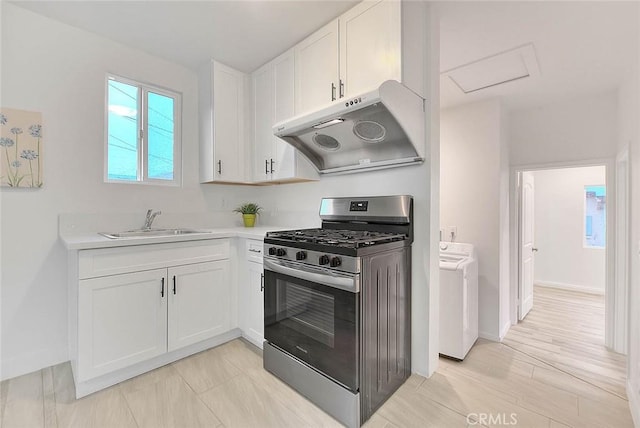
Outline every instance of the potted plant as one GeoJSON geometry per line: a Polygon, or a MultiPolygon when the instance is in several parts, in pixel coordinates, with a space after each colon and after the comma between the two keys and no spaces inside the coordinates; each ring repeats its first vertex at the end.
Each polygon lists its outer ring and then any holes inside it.
{"type": "Polygon", "coordinates": [[[254,227],[256,218],[256,216],[262,208],[258,205],[254,203],[244,203],[236,208],[234,211],[242,214],[243,216],[244,227],[254,227]]]}

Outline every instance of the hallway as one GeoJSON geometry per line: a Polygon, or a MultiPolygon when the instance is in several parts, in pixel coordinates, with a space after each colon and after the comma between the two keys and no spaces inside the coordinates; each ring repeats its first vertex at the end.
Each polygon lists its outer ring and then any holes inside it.
{"type": "Polygon", "coordinates": [[[420,386],[433,399],[461,413],[488,413],[492,415],[515,414],[518,421],[516,426],[587,427],[633,427],[624,387],[626,368],[626,357],[609,351],[604,347],[604,297],[600,296],[540,287],[534,287],[534,307],[523,322],[511,328],[502,344],[481,340],[472,349],[463,363],[442,359],[439,371],[420,386]]]}

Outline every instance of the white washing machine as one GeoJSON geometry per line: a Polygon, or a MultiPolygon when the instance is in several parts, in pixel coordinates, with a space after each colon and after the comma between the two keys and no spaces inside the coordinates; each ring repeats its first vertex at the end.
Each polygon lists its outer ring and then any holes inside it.
{"type": "Polygon", "coordinates": [[[440,242],[440,326],[439,351],[441,355],[459,360],[463,360],[478,337],[478,262],[476,252],[472,244],[460,243],[440,242]]]}

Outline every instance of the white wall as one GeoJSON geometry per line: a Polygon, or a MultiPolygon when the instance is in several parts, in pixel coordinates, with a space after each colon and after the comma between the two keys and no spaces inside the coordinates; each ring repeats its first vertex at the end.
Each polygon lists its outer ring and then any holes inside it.
{"type": "Polygon", "coordinates": [[[437,365],[437,244],[438,216],[439,163],[437,18],[426,3],[410,2],[403,9],[403,19],[418,23],[418,31],[402,36],[416,42],[405,46],[417,49],[405,71],[417,90],[428,98],[430,141],[425,165],[353,175],[325,178],[316,183],[261,187],[202,185],[198,183],[197,79],[194,72],[128,47],[27,11],[2,1],[2,63],[1,68],[2,106],[42,112],[44,140],[44,188],[34,191],[0,190],[2,244],[0,301],[1,305],[0,378],[9,378],[67,360],[67,315],[66,252],[58,239],[58,216],[62,213],[98,213],[97,218],[140,212],[141,221],[147,208],[161,209],[165,213],[156,220],[159,226],[170,226],[164,222],[189,214],[228,211],[241,202],[251,200],[263,205],[269,213],[262,219],[283,225],[296,219],[292,212],[300,212],[304,223],[317,214],[320,197],[334,195],[414,194],[415,200],[415,241],[413,254],[412,301],[412,362],[414,371],[424,375],[432,373],[437,365]],[[183,187],[177,188],[103,183],[104,113],[105,76],[109,72],[167,87],[183,94],[183,187]],[[423,67],[427,70],[426,81],[420,81],[423,67]],[[419,41],[426,38],[426,47],[419,41]]]}
{"type": "Polygon", "coordinates": [[[502,108],[498,100],[470,104],[441,111],[441,160],[440,217],[442,228],[457,226],[457,241],[471,243],[476,247],[479,261],[479,331],[481,336],[496,340],[500,339],[503,328],[501,324],[501,314],[508,314],[508,301],[501,295],[505,288],[508,297],[508,260],[501,266],[501,259],[508,257],[501,235],[505,235],[508,244],[508,177],[506,141],[504,135],[502,108]],[[507,302],[507,308],[500,308],[501,302],[507,302]]]}
{"type": "MultiPolygon", "coordinates": [[[[2,218],[1,358],[0,377],[7,378],[67,360],[66,252],[58,240],[58,214],[63,213],[105,213],[140,212],[141,222],[147,208],[160,209],[165,212],[201,212],[228,208],[256,193],[254,189],[234,186],[202,186],[198,184],[197,81],[194,73],[182,67],[27,11],[2,1],[2,106],[42,112],[44,137],[43,156],[44,186],[41,190],[1,189],[2,218]],[[170,88],[183,94],[183,188],[103,183],[104,111],[105,74],[110,72],[170,88]]],[[[158,225],[164,224],[160,215],[158,225]]]]}
{"type": "MultiPolygon", "coordinates": [[[[629,315],[628,326],[628,367],[627,394],[635,425],[640,427],[640,123],[638,119],[640,115],[640,56],[637,49],[630,54],[635,55],[635,66],[618,90],[618,106],[619,112],[618,135],[618,149],[621,151],[628,147],[629,151],[630,185],[630,209],[629,224],[630,228],[629,239],[630,266],[628,311],[629,315]]],[[[637,47],[640,48],[640,7],[638,7],[637,17],[639,25],[636,30],[637,47]]]]}
{"type": "Polygon", "coordinates": [[[617,92],[612,91],[604,93],[584,96],[535,108],[511,112],[509,120],[510,132],[510,162],[512,166],[541,164],[559,162],[614,158],[616,154],[617,128],[617,92]]]}
{"type": "Polygon", "coordinates": [[[500,204],[499,263],[500,267],[499,282],[499,287],[500,291],[499,296],[499,338],[502,339],[506,335],[511,324],[509,312],[510,308],[510,280],[511,276],[510,267],[510,196],[509,190],[510,178],[510,150],[508,136],[508,123],[509,117],[505,110],[501,109],[500,125],[501,129],[500,142],[500,179],[499,198],[500,204]]]}
{"type": "Polygon", "coordinates": [[[535,256],[534,280],[536,284],[554,286],[604,294],[605,288],[605,271],[606,263],[604,248],[586,248],[584,244],[585,185],[605,185],[606,171],[604,166],[593,167],[541,170],[533,172],[535,187],[534,199],[535,203],[535,247],[539,249],[535,256]]]}

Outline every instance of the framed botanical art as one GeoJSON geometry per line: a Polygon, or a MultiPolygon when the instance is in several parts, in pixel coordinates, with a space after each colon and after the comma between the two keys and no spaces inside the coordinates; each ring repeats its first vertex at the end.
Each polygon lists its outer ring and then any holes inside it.
{"type": "Polygon", "coordinates": [[[39,188],[43,186],[42,165],[42,148],[43,142],[42,113],[6,108],[0,108],[0,185],[5,187],[24,188],[39,188]]]}

